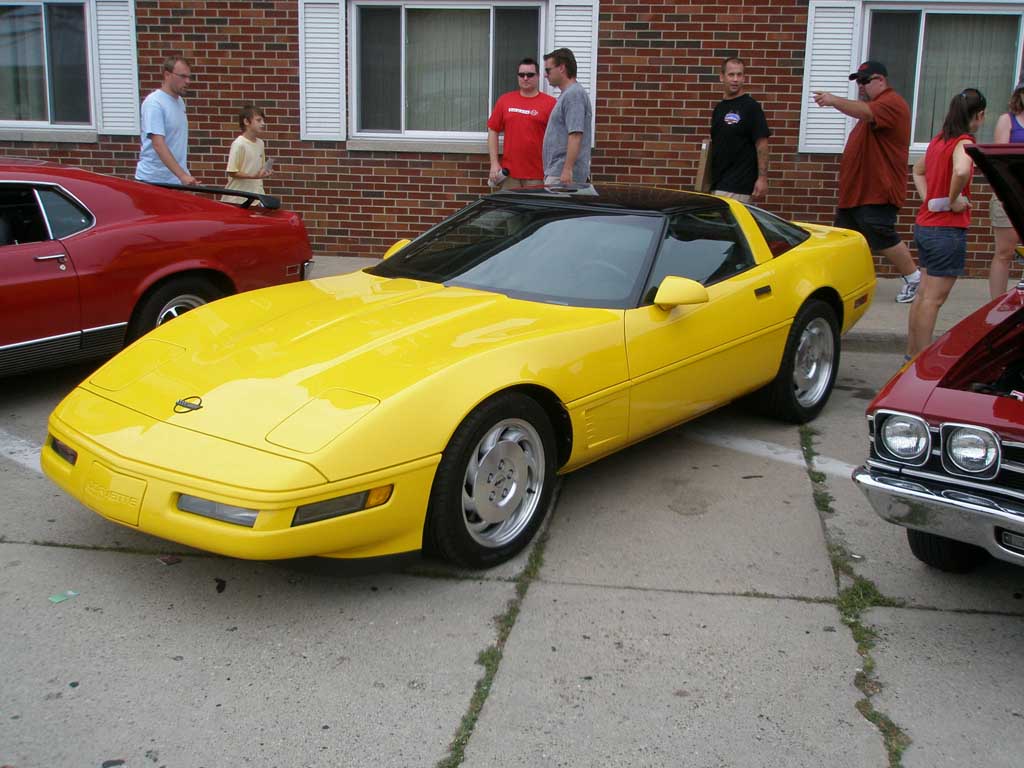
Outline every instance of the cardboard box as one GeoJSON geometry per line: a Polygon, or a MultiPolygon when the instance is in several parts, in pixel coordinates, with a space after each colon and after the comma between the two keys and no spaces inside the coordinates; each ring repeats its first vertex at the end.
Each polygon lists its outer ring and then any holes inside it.
{"type": "Polygon", "coordinates": [[[711,171],[710,152],[711,140],[707,139],[702,141],[694,188],[697,192],[711,192],[711,171]]]}

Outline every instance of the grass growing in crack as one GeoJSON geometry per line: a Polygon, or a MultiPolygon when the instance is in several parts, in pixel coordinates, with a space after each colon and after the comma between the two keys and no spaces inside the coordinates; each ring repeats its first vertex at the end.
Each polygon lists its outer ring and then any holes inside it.
{"type": "MultiPolygon", "coordinates": [[[[853,568],[851,555],[842,545],[828,540],[829,534],[825,527],[829,556],[839,591],[836,604],[844,623],[850,630],[863,664],[855,676],[854,684],[865,696],[856,703],[857,709],[863,717],[874,725],[882,736],[890,768],[902,768],[901,756],[912,740],[885,714],[875,709],[870,699],[882,690],[882,684],[875,675],[876,665],[871,653],[877,640],[877,633],[862,621],[864,612],[873,607],[894,607],[903,603],[884,596],[873,582],[858,575],[853,568]]],[[[825,486],[825,475],[814,468],[815,450],[814,439],[818,432],[807,426],[802,426],[800,430],[801,446],[812,486],[815,505],[822,517],[823,525],[826,516],[835,513],[832,504],[834,499],[825,486]]]]}
{"type": "MultiPolygon", "coordinates": [[[[479,653],[476,661],[484,670],[474,689],[467,712],[463,716],[449,748],[449,754],[438,763],[436,768],[456,768],[464,761],[466,747],[478,721],[483,706],[488,697],[503,656],[504,647],[517,619],[530,585],[537,577],[543,562],[543,553],[549,536],[546,528],[534,546],[524,568],[515,581],[515,596],[507,602],[505,611],[494,618],[497,634],[496,642],[479,653]]],[[[550,504],[554,508],[554,498],[550,504]]]]}

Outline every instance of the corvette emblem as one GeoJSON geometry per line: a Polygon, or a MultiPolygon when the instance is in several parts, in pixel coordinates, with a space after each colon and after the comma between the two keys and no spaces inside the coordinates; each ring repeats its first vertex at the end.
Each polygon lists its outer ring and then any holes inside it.
{"type": "Polygon", "coordinates": [[[177,400],[174,406],[174,412],[181,414],[198,410],[202,408],[202,398],[198,396],[191,396],[177,400]]]}

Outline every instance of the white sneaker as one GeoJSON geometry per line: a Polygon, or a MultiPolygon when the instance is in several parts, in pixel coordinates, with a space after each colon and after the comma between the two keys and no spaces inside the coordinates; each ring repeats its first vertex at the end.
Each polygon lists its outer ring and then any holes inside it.
{"type": "Polygon", "coordinates": [[[914,281],[910,281],[904,278],[904,284],[896,295],[895,300],[898,303],[910,303],[914,301],[920,284],[920,280],[914,281]]]}

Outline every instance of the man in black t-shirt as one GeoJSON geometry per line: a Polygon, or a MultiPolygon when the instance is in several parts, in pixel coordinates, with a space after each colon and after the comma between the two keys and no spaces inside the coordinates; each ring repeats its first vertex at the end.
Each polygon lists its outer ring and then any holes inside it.
{"type": "Polygon", "coordinates": [[[763,110],[757,101],[744,92],[745,78],[745,66],[742,59],[728,58],[722,64],[720,78],[723,85],[724,97],[714,108],[711,125],[711,187],[713,193],[747,202],[762,200],[767,190],[768,138],[771,134],[763,110]]]}

